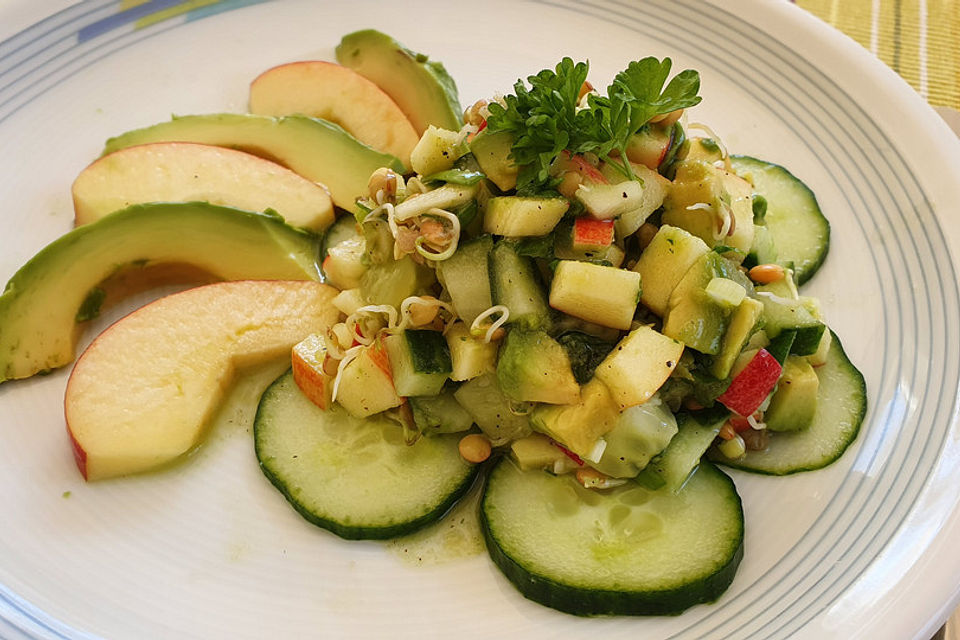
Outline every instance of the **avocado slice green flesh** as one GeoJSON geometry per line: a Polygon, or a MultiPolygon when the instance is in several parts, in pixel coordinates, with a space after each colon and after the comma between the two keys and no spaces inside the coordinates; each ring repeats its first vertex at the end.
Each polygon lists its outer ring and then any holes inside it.
{"type": "Polygon", "coordinates": [[[40,251],[11,278],[0,298],[0,381],[23,378],[70,363],[74,359],[76,343],[81,322],[96,316],[103,298],[102,281],[126,267],[140,267],[157,264],[187,264],[220,280],[262,279],[267,280],[320,280],[315,236],[285,224],[280,217],[196,202],[135,205],[68,232],[40,251]]]}
{"type": "Polygon", "coordinates": [[[171,120],[144,128],[130,131],[108,140],[105,146],[104,155],[130,146],[155,142],[192,142],[238,149],[279,163],[304,177],[327,187],[336,206],[357,213],[356,198],[368,196],[368,179],[377,168],[388,167],[399,173],[405,172],[403,163],[394,156],[376,151],[360,142],[339,126],[324,120],[302,116],[271,117],[245,114],[212,114],[175,117],[171,120]]]}
{"type": "Polygon", "coordinates": [[[410,120],[418,134],[423,134],[430,124],[443,129],[456,131],[461,128],[463,111],[460,105],[456,84],[440,62],[429,60],[425,55],[409,50],[388,35],[372,29],[366,29],[345,35],[336,49],[336,58],[339,63],[352,69],[376,84],[395,101],[410,120]]]}

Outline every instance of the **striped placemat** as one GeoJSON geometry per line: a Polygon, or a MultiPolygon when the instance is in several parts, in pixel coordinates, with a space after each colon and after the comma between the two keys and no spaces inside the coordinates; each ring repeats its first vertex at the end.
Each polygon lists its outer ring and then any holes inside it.
{"type": "Polygon", "coordinates": [[[856,40],[886,63],[904,78],[932,105],[960,109],[960,0],[795,0],[797,5],[811,12],[856,40]]]}

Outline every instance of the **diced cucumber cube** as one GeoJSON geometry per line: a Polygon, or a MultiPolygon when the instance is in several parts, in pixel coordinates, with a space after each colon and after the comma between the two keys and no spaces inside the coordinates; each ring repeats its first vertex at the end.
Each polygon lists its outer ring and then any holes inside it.
{"type": "Polygon", "coordinates": [[[450,355],[446,340],[441,332],[430,330],[406,330],[387,336],[384,341],[390,364],[395,389],[399,396],[432,396],[440,392],[452,369],[450,355]]]}
{"type": "Polygon", "coordinates": [[[706,293],[716,302],[725,308],[731,310],[739,306],[746,295],[746,290],[738,283],[732,280],[726,278],[718,277],[711,280],[707,285],[705,289],[706,293]]]}

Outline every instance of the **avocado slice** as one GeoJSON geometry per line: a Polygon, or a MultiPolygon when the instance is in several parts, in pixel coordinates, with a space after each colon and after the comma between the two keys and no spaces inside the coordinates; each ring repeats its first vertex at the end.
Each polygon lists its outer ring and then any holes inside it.
{"type": "Polygon", "coordinates": [[[670,295],[664,319],[663,333],[702,353],[709,354],[716,354],[720,352],[724,334],[727,330],[729,313],[706,293],[705,288],[713,278],[722,277],[740,280],[742,276],[733,265],[711,250],[700,256],[690,267],[670,295]]]}
{"type": "Polygon", "coordinates": [[[605,384],[599,380],[593,379],[583,386],[579,400],[566,404],[558,405],[543,404],[537,405],[531,414],[530,419],[534,430],[545,434],[559,442],[574,453],[589,460],[596,454],[600,440],[616,426],[620,414],[618,408],[605,384]]]}
{"type": "Polygon", "coordinates": [[[68,232],[40,251],[10,279],[0,299],[0,381],[22,378],[69,363],[74,357],[77,337],[82,322],[96,316],[105,295],[100,283],[125,268],[140,269],[158,264],[186,264],[222,280],[262,279],[283,280],[321,280],[316,262],[317,246],[313,235],[286,225],[280,217],[196,202],[135,205],[68,232]]]}
{"type": "Polygon", "coordinates": [[[819,387],[819,379],[815,371],[805,357],[790,355],[784,364],[782,375],[772,396],[770,404],[764,415],[764,420],[771,431],[798,431],[808,428],[813,421],[817,407],[817,398],[819,387]]]}
{"type": "Polygon", "coordinates": [[[238,149],[274,161],[311,180],[327,186],[335,205],[358,214],[356,198],[368,196],[368,178],[377,168],[388,167],[399,173],[404,173],[403,163],[394,156],[379,152],[361,143],[339,126],[324,120],[302,116],[273,117],[243,114],[212,114],[175,117],[170,121],[127,132],[106,141],[104,154],[135,145],[157,142],[194,142],[238,149]]]}
{"type": "Polygon", "coordinates": [[[376,84],[395,101],[410,120],[418,134],[422,135],[429,125],[455,131],[461,128],[463,111],[460,105],[456,84],[440,62],[429,60],[426,55],[409,50],[391,37],[377,30],[367,29],[345,35],[336,49],[336,58],[339,63],[352,69],[376,84]]]}
{"type": "Polygon", "coordinates": [[[528,331],[513,328],[508,334],[501,349],[496,371],[500,387],[507,396],[518,402],[541,402],[551,404],[572,404],[580,400],[580,386],[575,380],[569,358],[565,349],[544,331],[528,331]]]}

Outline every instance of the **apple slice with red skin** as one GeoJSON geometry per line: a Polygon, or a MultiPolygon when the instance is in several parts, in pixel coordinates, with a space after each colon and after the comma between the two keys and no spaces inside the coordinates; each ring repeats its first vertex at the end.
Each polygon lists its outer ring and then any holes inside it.
{"type": "Polygon", "coordinates": [[[223,147],[187,142],[157,142],[127,147],[100,157],[81,172],[72,185],[76,226],[93,222],[113,212],[135,204],[154,202],[202,202],[260,212],[272,209],[281,215],[292,226],[320,232],[334,222],[334,207],[329,193],[324,186],[307,179],[280,165],[248,153],[223,147]]]}
{"type": "Polygon", "coordinates": [[[119,320],[94,340],[77,362],[66,387],[65,416],[80,472],[90,481],[146,471],[167,464],[197,446],[209,420],[214,415],[237,369],[290,355],[292,346],[310,333],[324,333],[341,315],[331,302],[337,291],[328,285],[306,281],[234,281],[198,287],[158,299],[119,320]]]}
{"type": "Polygon", "coordinates": [[[276,66],[264,72],[251,83],[249,105],[251,113],[273,116],[285,116],[297,114],[324,119],[338,124],[363,143],[377,150],[395,155],[409,168],[411,152],[419,138],[411,122],[397,104],[374,83],[350,68],[326,61],[301,61],[276,66]]]}
{"type": "Polygon", "coordinates": [[[775,357],[765,349],[760,349],[741,371],[735,375],[726,391],[717,398],[723,405],[741,416],[749,416],[755,413],[776,385],[782,372],[782,367],[775,357]]]}

